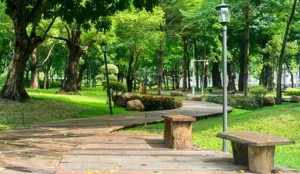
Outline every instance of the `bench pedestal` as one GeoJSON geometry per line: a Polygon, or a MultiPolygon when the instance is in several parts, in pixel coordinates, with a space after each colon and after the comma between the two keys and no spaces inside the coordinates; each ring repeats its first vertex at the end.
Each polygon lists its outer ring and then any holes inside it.
{"type": "Polygon", "coordinates": [[[164,142],[165,146],[170,148],[177,149],[191,149],[192,147],[192,122],[197,120],[195,118],[186,116],[178,115],[164,115],[163,118],[165,118],[164,135],[164,142]]]}
{"type": "Polygon", "coordinates": [[[249,170],[252,172],[257,172],[263,174],[269,174],[272,169],[273,169],[274,165],[274,160],[275,146],[269,146],[259,147],[249,146],[248,148],[249,166],[249,170]]]}
{"type": "Polygon", "coordinates": [[[235,142],[231,142],[232,146],[232,150],[234,159],[234,164],[239,165],[247,165],[248,163],[248,146],[240,143],[235,142]]]}

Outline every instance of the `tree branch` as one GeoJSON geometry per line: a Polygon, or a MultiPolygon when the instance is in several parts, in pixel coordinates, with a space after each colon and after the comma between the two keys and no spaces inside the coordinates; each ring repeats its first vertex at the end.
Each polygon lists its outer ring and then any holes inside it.
{"type": "Polygon", "coordinates": [[[50,59],[51,55],[52,52],[55,45],[57,41],[57,39],[55,39],[49,51],[48,50],[48,54],[44,61],[37,65],[37,67],[41,67],[43,65],[50,59]]]}
{"type": "Polygon", "coordinates": [[[41,20],[41,18],[43,11],[45,8],[47,4],[48,0],[46,0],[43,4],[41,0],[37,0],[37,1],[31,12],[31,15],[29,16],[33,16],[37,11],[37,13],[32,24],[32,28],[30,36],[32,36],[30,37],[36,36],[36,29],[40,20],[41,20]]]}
{"type": "Polygon", "coordinates": [[[57,14],[52,20],[48,27],[47,28],[44,32],[43,38],[46,38],[47,35],[54,23],[57,17],[57,14]]]}
{"type": "Polygon", "coordinates": [[[82,48],[83,53],[84,52],[88,51],[88,50],[92,45],[93,47],[93,45],[96,41],[95,40],[91,40],[88,44],[88,45],[82,48]]]}
{"type": "Polygon", "coordinates": [[[69,42],[69,40],[65,38],[61,37],[48,36],[51,38],[59,40],[62,40],[66,42],[69,42]]]}
{"type": "Polygon", "coordinates": [[[65,25],[66,26],[64,26],[66,30],[68,35],[68,38],[70,41],[71,37],[71,36],[69,28],[65,25]]]}

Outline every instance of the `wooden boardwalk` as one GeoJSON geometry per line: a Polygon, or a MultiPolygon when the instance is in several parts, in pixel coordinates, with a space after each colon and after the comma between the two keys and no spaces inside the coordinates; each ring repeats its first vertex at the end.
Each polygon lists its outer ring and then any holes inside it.
{"type": "Polygon", "coordinates": [[[67,173],[77,173],[100,172],[135,173],[142,173],[146,172],[153,173],[215,173],[234,173],[248,169],[242,166],[237,166],[232,164],[233,160],[231,155],[227,153],[217,152],[209,150],[201,149],[195,146],[192,150],[185,150],[183,151],[168,149],[163,146],[162,136],[131,135],[120,133],[115,133],[113,134],[109,134],[81,144],[65,155],[63,157],[59,165],[58,174],[67,173]]]}

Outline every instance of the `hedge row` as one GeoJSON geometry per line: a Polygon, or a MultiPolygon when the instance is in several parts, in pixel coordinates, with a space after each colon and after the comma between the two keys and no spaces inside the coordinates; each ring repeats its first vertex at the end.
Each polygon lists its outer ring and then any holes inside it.
{"type": "Polygon", "coordinates": [[[285,93],[289,95],[295,95],[300,96],[300,89],[297,89],[289,88],[285,90],[285,93]]]}
{"type": "MultiPolygon", "coordinates": [[[[234,96],[229,96],[228,99],[228,105],[235,108],[240,109],[244,109],[249,110],[256,109],[260,108],[260,104],[255,97],[246,97],[238,95],[234,96]]],[[[208,102],[219,104],[223,104],[223,96],[208,96],[206,100],[208,102]]]]}
{"type": "Polygon", "coordinates": [[[174,109],[182,107],[183,105],[181,100],[176,98],[171,97],[167,97],[150,95],[134,95],[129,98],[129,102],[131,100],[137,100],[135,99],[141,100],[144,106],[146,111],[159,110],[163,110],[174,109]]]}

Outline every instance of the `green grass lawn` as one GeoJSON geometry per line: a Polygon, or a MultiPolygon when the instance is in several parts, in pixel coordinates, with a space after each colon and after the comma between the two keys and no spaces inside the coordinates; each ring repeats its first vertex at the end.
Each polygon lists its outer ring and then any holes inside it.
{"type": "MultiPolygon", "coordinates": [[[[232,113],[229,114],[229,131],[247,130],[279,136],[292,139],[296,141],[296,145],[280,146],[276,147],[275,163],[282,166],[298,169],[300,169],[300,107],[298,104],[284,103],[285,104],[272,107],[267,107],[260,109],[251,111],[234,109],[232,113]]],[[[200,146],[216,150],[221,150],[222,144],[222,140],[215,137],[218,132],[222,131],[222,117],[217,117],[198,121],[193,124],[193,142],[200,146]]],[[[142,126],[125,130],[124,131],[132,133],[153,134],[163,134],[163,123],[159,124],[153,124],[146,127],[142,126]]]]}
{"type": "MultiPolygon", "coordinates": [[[[22,103],[14,101],[0,100],[0,131],[42,123],[60,121],[67,119],[74,118],[83,118],[100,116],[109,115],[109,109],[106,103],[106,93],[100,88],[83,88],[79,95],[56,95],[55,92],[59,89],[40,90],[26,89],[30,96],[30,100],[22,103]]],[[[128,111],[123,108],[113,108],[114,115],[132,114],[136,112],[128,111]]]]}

